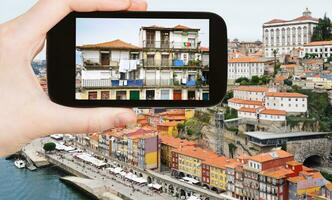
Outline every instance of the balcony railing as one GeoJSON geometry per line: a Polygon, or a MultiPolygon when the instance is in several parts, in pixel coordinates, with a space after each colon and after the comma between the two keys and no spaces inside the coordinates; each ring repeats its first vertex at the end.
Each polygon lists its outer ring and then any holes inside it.
{"type": "Polygon", "coordinates": [[[203,66],[202,61],[198,60],[190,60],[186,63],[184,60],[178,59],[172,59],[174,60],[168,59],[143,59],[142,62],[144,67],[199,67],[203,66]]]}
{"type": "Polygon", "coordinates": [[[198,49],[199,46],[198,43],[194,42],[182,42],[164,41],[160,41],[147,40],[143,41],[143,48],[154,48],[171,49],[191,49],[193,50],[198,49]]]}
{"type": "Polygon", "coordinates": [[[142,80],[112,80],[112,86],[115,87],[120,87],[124,86],[133,87],[142,87],[144,85],[144,81],[142,80]]]}
{"type": "Polygon", "coordinates": [[[83,79],[81,83],[81,87],[86,88],[108,88],[112,86],[112,83],[110,79],[83,79]]]}

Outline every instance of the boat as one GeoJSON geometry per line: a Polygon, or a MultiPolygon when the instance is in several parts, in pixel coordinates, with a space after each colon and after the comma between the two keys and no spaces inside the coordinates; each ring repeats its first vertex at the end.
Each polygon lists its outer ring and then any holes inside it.
{"type": "Polygon", "coordinates": [[[26,162],[23,160],[16,160],[14,163],[14,164],[17,168],[21,169],[26,167],[26,162]]]}

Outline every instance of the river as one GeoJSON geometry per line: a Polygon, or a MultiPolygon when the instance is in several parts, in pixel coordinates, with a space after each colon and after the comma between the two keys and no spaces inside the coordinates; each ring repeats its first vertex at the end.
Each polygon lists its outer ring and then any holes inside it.
{"type": "Polygon", "coordinates": [[[89,198],[78,191],[66,185],[59,180],[59,177],[66,175],[65,173],[57,168],[52,166],[31,171],[27,169],[19,169],[14,166],[13,160],[0,159],[0,199],[9,200],[88,200],[89,198]]]}

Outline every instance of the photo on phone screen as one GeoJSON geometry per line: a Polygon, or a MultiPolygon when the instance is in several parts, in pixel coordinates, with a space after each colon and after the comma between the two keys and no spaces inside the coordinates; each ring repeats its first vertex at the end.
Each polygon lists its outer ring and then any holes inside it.
{"type": "Polygon", "coordinates": [[[209,19],[134,19],[118,18],[114,19],[108,18],[76,18],[76,100],[186,100],[209,101],[209,19]]]}

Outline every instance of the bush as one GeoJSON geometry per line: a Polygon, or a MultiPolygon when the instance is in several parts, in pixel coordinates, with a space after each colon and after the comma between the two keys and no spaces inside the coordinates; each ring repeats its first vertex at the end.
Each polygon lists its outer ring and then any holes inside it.
{"type": "Polygon", "coordinates": [[[322,176],[329,181],[332,182],[332,174],[329,173],[325,171],[321,171],[322,176]]]}
{"type": "Polygon", "coordinates": [[[45,143],[43,147],[43,149],[46,151],[44,152],[54,151],[56,147],[56,144],[52,142],[47,142],[49,143],[45,143]]]}

